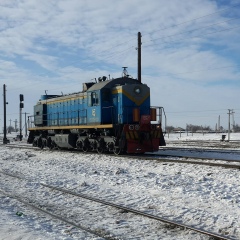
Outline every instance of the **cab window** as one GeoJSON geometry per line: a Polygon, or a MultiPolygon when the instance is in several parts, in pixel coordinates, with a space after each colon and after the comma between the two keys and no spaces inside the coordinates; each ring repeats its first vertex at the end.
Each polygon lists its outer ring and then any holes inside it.
{"type": "Polygon", "coordinates": [[[88,94],[88,106],[94,106],[99,105],[99,94],[96,92],[91,92],[89,93],[88,94]]]}

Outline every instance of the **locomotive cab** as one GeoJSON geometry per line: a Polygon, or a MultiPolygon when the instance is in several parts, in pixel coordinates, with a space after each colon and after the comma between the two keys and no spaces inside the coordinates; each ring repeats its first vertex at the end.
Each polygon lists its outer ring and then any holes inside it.
{"type": "Polygon", "coordinates": [[[133,113],[134,109],[138,108],[139,110],[140,115],[146,115],[150,114],[150,90],[148,86],[143,84],[142,85],[138,84],[127,84],[120,86],[116,86],[112,91],[113,105],[116,113],[115,116],[115,122],[119,124],[128,124],[133,122],[133,113]]]}

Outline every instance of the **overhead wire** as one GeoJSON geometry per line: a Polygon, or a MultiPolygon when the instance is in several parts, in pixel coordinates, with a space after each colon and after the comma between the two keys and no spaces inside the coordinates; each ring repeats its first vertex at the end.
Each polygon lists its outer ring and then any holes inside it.
{"type": "Polygon", "coordinates": [[[192,19],[187,21],[182,22],[178,24],[172,25],[174,26],[165,27],[161,29],[154,31],[150,32],[153,33],[158,32],[164,30],[178,26],[194,21],[199,19],[214,15],[217,13],[228,10],[228,9],[233,8],[239,6],[240,6],[240,3],[239,3],[235,5],[232,5],[232,6],[216,11],[209,14],[205,15],[195,18],[192,19]]]}
{"type": "Polygon", "coordinates": [[[240,18],[240,17],[235,17],[237,18],[227,19],[229,20],[219,22],[209,25],[203,27],[190,30],[181,32],[175,34],[164,36],[157,38],[142,42],[143,43],[145,43],[157,40],[171,37],[179,35],[186,33],[190,33],[198,30],[209,28],[213,26],[221,24],[227,22],[235,20],[240,18]]]}
{"type": "Polygon", "coordinates": [[[127,41],[120,43],[109,48],[97,53],[97,56],[104,52],[106,52],[112,49],[127,43],[133,40],[133,39],[137,39],[136,38],[135,36],[134,38],[132,38],[127,41]]]}
{"type": "MultiPolygon", "coordinates": [[[[223,9],[220,10],[203,16],[186,21],[175,25],[167,28],[164,28],[157,31],[159,31],[163,30],[187,23],[199,19],[216,14],[216,13],[224,11],[230,8],[232,8],[240,5],[240,4],[237,4],[230,7],[223,9]]],[[[113,46],[109,48],[98,53],[97,55],[99,55],[102,53],[119,46],[131,41],[133,38],[121,43],[119,43],[115,46],[113,46]]],[[[131,48],[129,48],[122,51],[113,53],[110,56],[106,56],[108,57],[101,59],[104,60],[109,59],[114,57],[123,52],[131,48]]],[[[205,35],[214,33],[228,30],[232,30],[230,29],[224,29],[222,30],[210,33],[205,34],[205,35]]],[[[144,47],[152,46],[157,44],[152,44],[150,45],[144,45],[144,47]]],[[[202,27],[205,28],[221,23],[216,23],[206,27],[202,27]]],[[[87,65],[87,67],[90,66],[94,65],[96,63],[92,63],[92,64],[87,65]]],[[[197,30],[198,29],[194,29],[193,31],[192,29],[191,32],[197,30]]],[[[190,38],[194,38],[199,36],[194,36],[190,38]]],[[[154,39],[153,39],[149,41],[153,41],[158,39],[154,39]]],[[[164,36],[166,37],[161,37],[163,38],[170,37],[168,36],[164,36]]],[[[228,20],[224,22],[230,21],[231,20],[228,20]]],[[[183,33],[179,33],[177,34],[181,34],[183,33]]],[[[18,88],[16,89],[20,89],[22,88],[18,88]]],[[[186,31],[189,32],[190,32],[190,31],[186,31]]],[[[201,27],[200,29],[202,29],[201,27]]],[[[157,32],[156,30],[155,32],[157,32]]],[[[153,31],[152,33],[154,33],[153,31]]],[[[159,39],[161,38],[157,38],[159,39]]],[[[174,41],[176,41],[175,39],[174,41]]],[[[144,41],[143,43],[145,43],[144,41]]],[[[204,71],[203,69],[202,71],[204,71]]],[[[183,72],[182,74],[184,74],[183,72]]],[[[75,83],[74,85],[76,85],[75,83]]]]}
{"type": "Polygon", "coordinates": [[[216,112],[221,111],[226,111],[226,109],[214,109],[210,110],[197,110],[191,111],[193,110],[189,111],[181,111],[167,112],[170,113],[187,113],[192,112],[190,113],[195,112],[193,113],[198,112],[196,113],[201,112],[209,112],[218,111],[216,112]]]}
{"type": "MultiPolygon", "coordinates": [[[[199,35],[197,35],[185,38],[179,39],[174,40],[165,42],[166,43],[168,44],[169,43],[181,40],[185,40],[193,38],[202,38],[203,36],[210,35],[216,33],[225,31],[229,31],[240,27],[240,25],[236,26],[232,28],[223,29],[216,31],[212,32],[199,35]]],[[[150,46],[157,45],[157,43],[153,44],[145,45],[143,46],[146,47],[150,46]]]]}
{"type": "Polygon", "coordinates": [[[229,66],[224,66],[212,68],[209,68],[201,70],[187,72],[177,73],[173,73],[161,75],[160,76],[176,75],[189,74],[193,73],[202,72],[208,71],[217,70],[225,68],[233,68],[240,67],[240,65],[233,65],[229,66]]]}
{"type": "MultiPolygon", "coordinates": [[[[192,33],[195,31],[208,28],[227,22],[235,20],[240,18],[240,17],[234,17],[236,18],[227,19],[229,20],[219,22],[206,26],[199,28],[194,29],[187,31],[181,32],[179,33],[166,36],[164,36],[146,41],[142,42],[144,43],[158,40],[184,34],[185,33],[192,33]]],[[[227,31],[238,28],[240,27],[239,25],[231,28],[227,28],[212,32],[199,35],[192,36],[185,38],[177,39],[169,41],[164,41],[163,44],[167,44],[178,41],[183,40],[187,40],[192,38],[201,37],[201,38],[207,35],[209,35],[220,32],[227,31]]],[[[209,68],[207,69],[194,71],[181,73],[173,74],[171,73],[165,75],[171,75],[187,74],[195,72],[209,71],[219,69],[225,68],[238,67],[235,65],[231,65],[233,66],[224,66],[213,68],[209,68]]],[[[223,9],[214,13],[202,16],[203,17],[196,18],[189,21],[185,22],[175,25],[175,26],[180,25],[197,19],[215,14],[215,13],[226,10],[233,7],[239,6],[240,4],[237,4],[235,5],[225,9],[223,9]]],[[[155,43],[153,44],[144,45],[142,46],[147,47],[159,44],[160,43],[155,43]]],[[[165,30],[171,27],[167,27],[160,30],[165,30]]],[[[166,49],[167,47],[165,46],[161,48],[159,49],[166,49]]],[[[170,48],[173,48],[173,46],[170,46],[170,48]]],[[[174,26],[170,26],[173,27],[175,27],[174,26]]],[[[163,76],[165,76],[164,75],[160,75],[163,76]]]]}
{"type": "MultiPolygon", "coordinates": [[[[114,57],[119,55],[120,54],[124,54],[124,52],[134,47],[134,46],[129,48],[119,52],[119,51],[114,52],[105,58],[103,58],[103,60],[108,59],[110,59],[114,57]]],[[[229,9],[227,8],[225,9],[223,9],[211,14],[205,15],[201,17],[197,18],[172,26],[170,27],[173,27],[186,23],[208,16],[215,14],[218,12],[225,11],[223,10],[229,9]]],[[[131,41],[133,38],[127,41],[111,47],[96,54],[97,56],[104,52],[108,52],[107,51],[119,46],[120,46],[131,41]]],[[[221,23],[216,23],[206,27],[204,27],[197,29],[192,30],[187,32],[191,32],[201,29],[209,27],[221,23]]],[[[205,34],[205,35],[212,34],[218,32],[234,29],[235,28],[230,28],[232,29],[226,29],[219,31],[214,32],[205,34]]],[[[163,38],[172,37],[170,36],[165,36],[157,39],[153,39],[150,41],[154,41],[163,38]]],[[[186,72],[184,73],[177,73],[180,74],[187,74],[191,72],[186,72]]],[[[95,64],[96,63],[92,63],[87,66],[91,66],[95,64]]],[[[182,32],[182,33],[175,34],[177,35],[181,34],[186,33],[186,32],[182,32]]],[[[144,45],[144,47],[150,46],[152,45],[144,45]]],[[[199,36],[194,36],[190,38],[194,38],[199,36]]],[[[237,6],[240,5],[240,4],[238,4],[234,6],[237,6]]],[[[200,70],[202,71],[206,71],[206,69],[204,70],[200,70]]],[[[231,66],[225,66],[228,67],[233,67],[231,66]]],[[[199,71],[193,71],[196,72],[201,72],[199,71]]],[[[162,29],[163,30],[168,28],[166,28],[162,29]]],[[[56,90],[54,89],[49,89],[52,90],[56,90]]],[[[213,69],[209,69],[207,70],[211,70],[213,69]]],[[[160,31],[162,31],[161,30],[157,30],[160,31]]],[[[232,20],[227,20],[230,21],[232,20]]],[[[226,22],[228,21],[223,21],[226,22]]],[[[147,42],[142,42],[145,43],[147,42]]],[[[77,84],[72,84],[75,85],[77,84]]],[[[20,89],[22,88],[17,88],[20,89]]],[[[13,112],[12,115],[14,114],[13,112]]],[[[233,6],[232,7],[229,7],[232,8],[233,6]]],[[[224,22],[220,22],[222,23],[224,22]]],[[[156,30],[155,32],[157,32],[156,30]]],[[[152,33],[154,33],[153,31],[152,33]]],[[[174,36],[173,34],[172,36],[174,36]]],[[[153,45],[155,45],[154,43],[153,45]]],[[[216,67],[215,69],[217,69],[216,67]]],[[[16,114],[18,114],[17,112],[16,114]]]]}
{"type": "MultiPolygon", "coordinates": [[[[205,35],[209,35],[219,32],[231,30],[237,28],[239,28],[240,26],[237,26],[233,28],[223,29],[216,31],[204,34],[192,36],[188,38],[203,37],[205,35]]],[[[110,59],[118,55],[118,54],[122,54],[122,52],[128,51],[130,49],[134,48],[134,46],[132,46],[128,48],[123,50],[124,51],[118,51],[111,53],[111,55],[104,58],[102,60],[110,59]]],[[[176,40],[174,40],[166,42],[164,43],[174,42],[180,40],[178,39],[176,40]]],[[[94,65],[96,62],[93,63],[89,64],[88,63],[87,67],[94,65]]],[[[207,70],[212,70],[210,69],[206,69],[197,71],[196,72],[206,71],[207,70]]],[[[144,47],[152,46],[153,45],[157,45],[155,44],[151,44],[149,45],[144,45],[144,47]]],[[[222,66],[224,67],[220,67],[221,68],[235,67],[233,66],[222,66]]],[[[24,87],[20,87],[22,88],[12,89],[10,90],[15,90],[23,88],[24,87]]],[[[178,73],[181,74],[187,74],[185,73],[178,73]]],[[[191,72],[186,72],[189,73],[193,73],[191,72]]],[[[75,85],[77,84],[73,84],[73,86],[75,85]]],[[[218,69],[220,68],[218,67],[219,68],[215,68],[218,69]]],[[[50,89],[53,90],[55,89],[50,89]]],[[[176,75],[175,73],[174,75],[176,75]]],[[[41,84],[40,82],[39,84],[41,84]]]]}
{"type": "MultiPolygon", "coordinates": [[[[113,54],[102,59],[103,60],[111,59],[112,58],[118,55],[120,55],[120,56],[124,54],[127,51],[136,47],[132,46],[128,48],[121,51],[116,52],[113,54]]],[[[23,89],[27,86],[22,86],[20,87],[7,90],[10,91],[15,91],[21,89],[23,89]]],[[[59,88],[52,88],[47,90],[53,90],[62,89],[62,87],[57,87],[59,88]]],[[[95,61],[94,63],[88,64],[87,67],[89,67],[97,63],[95,61]]],[[[35,88],[36,86],[36,85],[40,85],[43,83],[41,82],[37,83],[39,84],[34,84],[34,86],[31,87],[35,88]]],[[[78,84],[76,83],[72,84],[68,84],[68,86],[74,86],[78,84]]],[[[28,86],[29,88],[29,85],[28,86]]]]}

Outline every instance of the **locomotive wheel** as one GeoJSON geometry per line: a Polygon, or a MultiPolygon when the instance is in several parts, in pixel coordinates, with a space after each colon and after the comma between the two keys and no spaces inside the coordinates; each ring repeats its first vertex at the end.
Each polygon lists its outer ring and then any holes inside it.
{"type": "Polygon", "coordinates": [[[42,138],[40,136],[37,141],[37,147],[40,147],[38,148],[43,149],[44,145],[43,144],[42,138]]]}
{"type": "Polygon", "coordinates": [[[82,142],[82,148],[83,152],[88,152],[89,151],[91,146],[90,147],[90,143],[88,139],[86,137],[82,142]]]}
{"type": "Polygon", "coordinates": [[[83,142],[81,140],[77,140],[76,146],[78,151],[84,150],[83,149],[83,142]]]}
{"type": "Polygon", "coordinates": [[[57,146],[54,141],[52,141],[50,146],[49,147],[50,150],[55,149],[57,146]]]}
{"type": "Polygon", "coordinates": [[[97,143],[96,149],[99,154],[101,154],[105,151],[106,147],[106,143],[105,142],[102,138],[98,140],[97,143]]]}
{"type": "Polygon", "coordinates": [[[46,146],[50,149],[52,149],[52,144],[53,146],[52,142],[51,137],[48,137],[46,142],[46,146]]]}
{"type": "Polygon", "coordinates": [[[84,146],[83,149],[82,147],[83,152],[88,152],[89,148],[84,146]]]}
{"type": "Polygon", "coordinates": [[[113,151],[115,155],[120,155],[121,153],[121,148],[117,147],[114,147],[113,151]]]}
{"type": "Polygon", "coordinates": [[[104,148],[100,147],[97,147],[97,151],[100,155],[101,154],[104,152],[104,148]]]}

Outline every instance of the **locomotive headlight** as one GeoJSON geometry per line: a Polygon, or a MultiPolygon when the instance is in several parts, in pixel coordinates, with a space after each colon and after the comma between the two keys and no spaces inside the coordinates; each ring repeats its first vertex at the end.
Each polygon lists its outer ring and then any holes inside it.
{"type": "Polygon", "coordinates": [[[135,86],[134,91],[136,94],[140,94],[141,92],[141,91],[140,87],[136,87],[135,86]]]}

